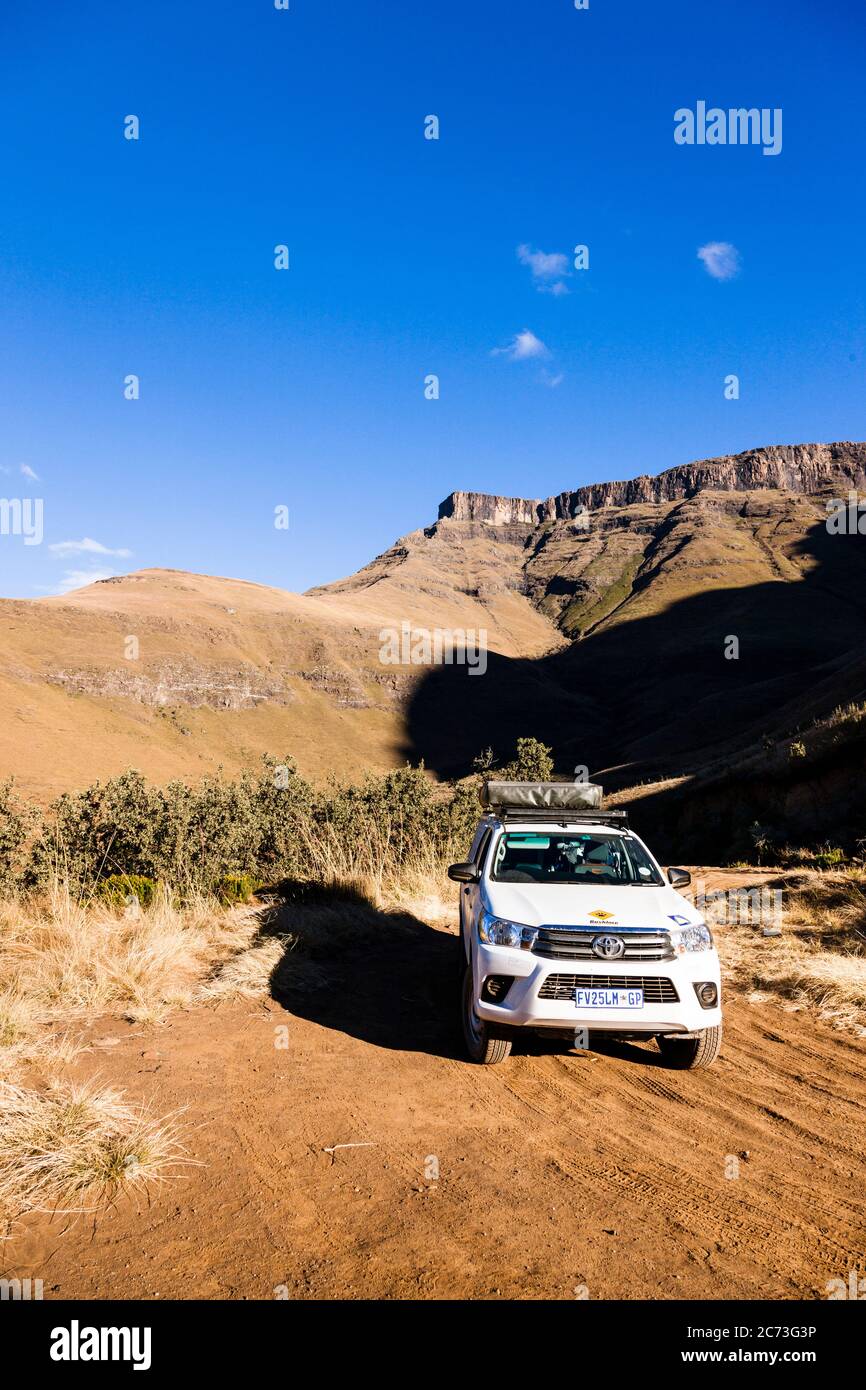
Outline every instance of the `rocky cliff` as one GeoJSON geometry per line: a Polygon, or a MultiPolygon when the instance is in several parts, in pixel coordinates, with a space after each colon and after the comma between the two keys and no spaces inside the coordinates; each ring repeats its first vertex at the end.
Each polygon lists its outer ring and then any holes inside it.
{"type": "Polygon", "coordinates": [[[494,525],[537,524],[540,516],[540,509],[547,505],[536,499],[532,500],[460,491],[452,492],[439,506],[438,520],[448,519],[464,522],[486,522],[494,525]]]}
{"type": "Polygon", "coordinates": [[[642,475],[627,481],[600,483],[564,492],[543,501],[455,491],[439,507],[439,519],[499,525],[531,524],[573,518],[583,507],[592,510],[644,503],[657,503],[688,499],[705,490],[724,491],[775,490],[814,496],[845,495],[849,488],[866,488],[866,442],[841,442],[837,443],[770,446],[671,468],[656,476],[642,475]]]}

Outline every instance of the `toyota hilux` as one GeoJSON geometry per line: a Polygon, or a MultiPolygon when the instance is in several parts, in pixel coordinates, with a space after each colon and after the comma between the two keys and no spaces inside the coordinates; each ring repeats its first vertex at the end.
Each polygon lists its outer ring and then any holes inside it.
{"type": "Polygon", "coordinates": [[[722,1036],[720,969],[712,933],[693,904],[676,890],[690,884],[688,871],[662,867],[629,826],[624,811],[602,811],[602,791],[598,784],[490,782],[486,783],[481,798],[487,810],[478,823],[468,860],[449,867],[449,877],[461,884],[459,907],[461,947],[463,1031],[469,1058],[483,1064],[499,1063],[509,1056],[514,1039],[527,1030],[570,1037],[578,1048],[590,1046],[593,1033],[643,1041],[654,1040],[668,1065],[688,1069],[707,1067],[718,1057],[722,1036]]]}

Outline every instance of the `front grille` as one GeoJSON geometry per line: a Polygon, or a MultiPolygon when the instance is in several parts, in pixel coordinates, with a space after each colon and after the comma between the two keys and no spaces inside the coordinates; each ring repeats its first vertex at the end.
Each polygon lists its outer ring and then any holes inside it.
{"type": "Polygon", "coordinates": [[[577,988],[628,989],[642,989],[644,993],[644,1002],[650,1004],[679,1003],[679,997],[673,982],[667,978],[650,976],[587,974],[556,974],[547,975],[539,991],[538,999],[557,1000],[571,1000],[577,988]]]}
{"type": "Polygon", "coordinates": [[[597,959],[592,949],[592,942],[599,935],[616,936],[624,942],[625,950],[619,960],[659,960],[675,958],[669,934],[663,931],[642,930],[604,932],[603,928],[584,929],[552,926],[540,927],[532,949],[534,953],[549,959],[597,959]]]}

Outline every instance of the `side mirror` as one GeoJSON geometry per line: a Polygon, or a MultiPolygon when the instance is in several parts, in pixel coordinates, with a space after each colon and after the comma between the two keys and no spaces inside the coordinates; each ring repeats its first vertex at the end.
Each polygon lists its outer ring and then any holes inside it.
{"type": "Polygon", "coordinates": [[[470,861],[450,865],[447,871],[448,877],[454,881],[464,883],[477,883],[480,878],[480,872],[475,863],[470,861]]]}
{"type": "Polygon", "coordinates": [[[675,888],[687,887],[691,882],[691,874],[687,871],[680,868],[672,867],[668,869],[668,876],[671,886],[675,888]]]}

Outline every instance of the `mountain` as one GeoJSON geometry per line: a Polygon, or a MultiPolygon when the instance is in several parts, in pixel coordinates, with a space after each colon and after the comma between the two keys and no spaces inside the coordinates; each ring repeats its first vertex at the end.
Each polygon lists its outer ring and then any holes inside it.
{"type": "Polygon", "coordinates": [[[0,601],[0,767],[40,798],[135,764],[158,780],[253,763],[261,752],[290,753],[310,777],[347,777],[419,756],[439,775],[462,774],[483,747],[508,756],[516,737],[531,733],[552,744],[563,773],[584,764],[614,787],[693,775],[862,693],[866,642],[866,562],[862,538],[827,532],[827,501],[866,487],[866,443],[777,445],[533,500],[455,491],[441,504],[437,521],[405,536],[353,576],[297,595],[242,581],[153,569],[97,583],[60,598],[0,601]],[[483,676],[458,665],[383,665],[381,630],[406,623],[415,628],[486,631],[489,665],[483,676]]]}

